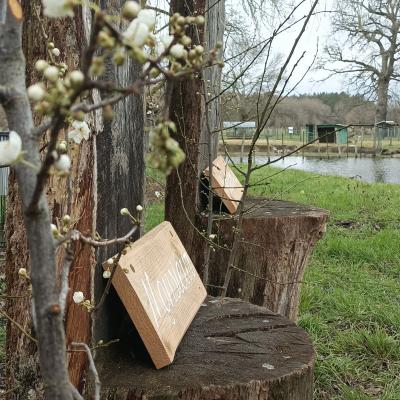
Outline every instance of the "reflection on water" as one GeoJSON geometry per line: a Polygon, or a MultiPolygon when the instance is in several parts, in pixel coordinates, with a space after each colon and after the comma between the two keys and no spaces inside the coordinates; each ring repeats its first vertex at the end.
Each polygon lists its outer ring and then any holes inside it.
{"type": "MultiPolygon", "coordinates": [[[[400,184],[400,158],[339,158],[321,159],[314,157],[291,156],[278,161],[272,165],[278,167],[284,168],[288,167],[321,174],[326,175],[335,175],[356,178],[370,183],[375,182],[391,183],[400,184]]],[[[258,164],[266,163],[268,161],[267,156],[257,155],[256,162],[258,164]]],[[[235,162],[239,162],[239,157],[232,157],[235,162]]],[[[271,157],[271,160],[277,159],[279,157],[271,157]]]]}

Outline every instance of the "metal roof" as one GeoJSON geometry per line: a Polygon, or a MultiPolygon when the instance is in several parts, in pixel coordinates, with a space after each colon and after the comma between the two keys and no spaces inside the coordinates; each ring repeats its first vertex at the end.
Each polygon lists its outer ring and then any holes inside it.
{"type": "Polygon", "coordinates": [[[242,122],[238,121],[237,122],[233,121],[226,121],[223,124],[225,129],[226,128],[256,128],[256,122],[254,121],[246,121],[242,122]]]}

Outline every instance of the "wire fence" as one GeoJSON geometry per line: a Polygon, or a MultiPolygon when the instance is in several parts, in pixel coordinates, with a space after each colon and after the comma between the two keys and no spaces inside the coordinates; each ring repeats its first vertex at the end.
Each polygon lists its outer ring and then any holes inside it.
{"type": "MultiPolygon", "coordinates": [[[[400,152],[400,126],[395,126],[378,130],[378,138],[375,138],[375,128],[371,127],[367,127],[355,126],[339,136],[331,140],[320,140],[312,144],[311,151],[341,153],[341,152],[360,153],[368,153],[373,151],[375,139],[379,141],[379,148],[383,153],[388,152],[400,152]]],[[[317,132],[310,133],[310,131],[304,128],[280,128],[270,127],[264,129],[259,138],[256,146],[260,149],[272,146],[272,151],[277,149],[297,147],[303,146],[317,138],[317,132]]],[[[255,132],[255,128],[244,128],[239,127],[225,129],[219,140],[224,140],[228,145],[235,146],[235,151],[241,151],[238,147],[247,145],[253,137],[255,132]]],[[[336,128],[330,128],[334,131],[336,128]]]]}

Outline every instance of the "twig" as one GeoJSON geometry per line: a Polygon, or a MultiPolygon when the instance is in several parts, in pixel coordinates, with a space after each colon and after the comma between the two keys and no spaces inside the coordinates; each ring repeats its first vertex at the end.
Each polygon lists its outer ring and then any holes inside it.
{"type": "Polygon", "coordinates": [[[88,345],[85,343],[72,342],[71,345],[77,347],[83,347],[85,350],[87,354],[89,363],[89,368],[93,375],[95,383],[95,390],[94,399],[96,400],[100,400],[101,387],[101,383],[99,377],[93,358],[91,351],[88,345]]]}
{"type": "MultiPolygon", "coordinates": [[[[73,230],[70,234],[70,239],[75,240],[79,240],[94,247],[102,247],[117,244],[122,244],[127,242],[137,230],[139,226],[134,226],[126,235],[120,238],[101,240],[100,241],[92,239],[91,237],[87,237],[77,230],[73,230]]],[[[69,239],[69,238],[65,238],[62,242],[69,239]]]]}
{"type": "Polygon", "coordinates": [[[39,341],[30,334],[16,321],[3,310],[0,309],[0,314],[1,314],[5,317],[13,324],[23,333],[30,339],[34,342],[37,343],[39,341]]]}

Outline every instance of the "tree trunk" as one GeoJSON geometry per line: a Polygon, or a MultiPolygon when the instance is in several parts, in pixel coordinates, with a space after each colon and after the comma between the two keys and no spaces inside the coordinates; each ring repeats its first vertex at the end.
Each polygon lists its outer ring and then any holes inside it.
{"type": "MultiPolygon", "coordinates": [[[[124,236],[132,227],[130,220],[120,215],[120,210],[126,207],[135,215],[137,205],[143,205],[144,195],[144,123],[143,96],[127,97],[123,102],[115,105],[113,110],[115,117],[112,122],[105,122],[103,131],[97,138],[97,196],[98,200],[97,219],[97,231],[101,237],[111,238],[124,236]]],[[[113,288],[104,305],[95,316],[94,323],[94,342],[101,340],[105,342],[117,338],[123,339],[126,334],[125,323],[129,318],[127,313],[113,288]]],[[[118,68],[108,59],[104,78],[109,81],[114,81],[120,86],[126,86],[140,76],[142,68],[130,60],[118,68]]],[[[103,270],[101,263],[113,256],[121,249],[117,246],[101,247],[97,253],[98,264],[95,273],[95,298],[97,304],[101,297],[107,282],[102,277],[103,270]]],[[[101,6],[110,14],[119,15],[125,0],[101,0],[101,6]]]]}
{"type": "MultiPolygon", "coordinates": [[[[172,223],[189,254],[191,258],[197,250],[193,245],[194,236],[197,235],[195,225],[199,202],[200,175],[209,164],[209,158],[215,159],[218,149],[218,132],[213,133],[220,126],[220,99],[218,98],[208,104],[208,115],[205,114],[204,92],[209,100],[220,93],[221,70],[218,66],[208,69],[194,79],[181,82],[173,83],[170,110],[171,119],[177,124],[178,132],[174,137],[179,143],[186,155],[186,161],[178,168],[178,172],[173,171],[167,179],[165,218],[172,223]]],[[[191,37],[194,44],[200,44],[209,49],[214,48],[217,42],[222,42],[224,27],[224,1],[215,2],[204,0],[196,1],[192,0],[183,2],[178,0],[172,0],[171,5],[171,11],[180,13],[184,15],[206,14],[206,28],[199,26],[197,31],[192,26],[186,34],[191,37]]]]}
{"type": "MultiPolygon", "coordinates": [[[[388,100],[389,82],[385,79],[378,80],[377,97],[377,103],[375,113],[375,123],[380,123],[378,122],[386,121],[387,117],[388,100]]],[[[374,144],[374,150],[376,154],[382,150],[382,142],[381,133],[377,127],[375,127],[374,144]]]]}
{"type": "MultiPolygon", "coordinates": [[[[264,306],[272,311],[283,315],[292,321],[297,322],[301,284],[308,258],[314,246],[325,230],[328,215],[327,211],[308,206],[282,201],[267,201],[260,199],[249,199],[245,207],[238,258],[237,269],[233,271],[228,291],[228,296],[237,297],[255,304],[264,306]]],[[[233,236],[234,219],[222,216],[214,216],[213,231],[218,236],[216,250],[211,254],[210,265],[210,284],[218,287],[222,286],[227,268],[233,236]]],[[[202,265],[202,253],[198,252],[198,258],[193,260],[194,264],[202,265]]],[[[197,246],[204,246],[203,241],[199,240],[197,246]]],[[[203,226],[206,224],[206,217],[202,217],[203,226]]],[[[212,293],[219,294],[219,289],[214,289],[212,293]]]]}
{"type": "MultiPolygon", "coordinates": [[[[209,152],[213,160],[217,157],[221,119],[221,97],[213,98],[219,95],[221,88],[221,79],[222,69],[218,66],[214,66],[203,70],[204,84],[204,91],[206,95],[208,103],[206,106],[208,113],[203,118],[199,147],[199,168],[198,173],[201,174],[209,165],[209,152]]],[[[205,28],[205,41],[204,45],[207,52],[216,47],[218,43],[222,43],[223,39],[225,24],[225,6],[224,1],[215,2],[214,0],[207,0],[206,5],[206,10],[208,10],[205,15],[206,19],[205,28]]]]}
{"type": "MultiPolygon", "coordinates": [[[[200,134],[202,127],[202,120],[204,113],[203,88],[201,74],[191,80],[187,80],[180,82],[167,82],[171,91],[170,116],[177,126],[177,132],[174,136],[186,155],[186,159],[179,167],[177,172],[173,171],[167,178],[165,209],[165,219],[171,222],[178,235],[181,239],[190,256],[192,256],[192,241],[195,232],[194,228],[198,187],[199,144],[200,134]]],[[[198,1],[190,0],[183,2],[179,0],[172,0],[170,6],[171,14],[177,12],[184,16],[192,15],[196,13],[203,15],[205,8],[205,0],[198,1]]],[[[191,26],[186,33],[191,38],[193,43],[200,44],[204,42],[204,30],[200,26],[196,32],[196,27],[191,26]]]]}
{"type": "Polygon", "coordinates": [[[313,395],[313,381],[314,351],[311,343],[306,333],[284,317],[275,314],[262,307],[252,305],[236,299],[216,299],[208,297],[191,325],[177,351],[174,363],[166,368],[156,371],[148,360],[136,358],[134,363],[124,347],[109,349],[109,359],[100,372],[103,387],[102,398],[112,400],[179,400],[217,399],[234,400],[311,400],[313,395]]]}

